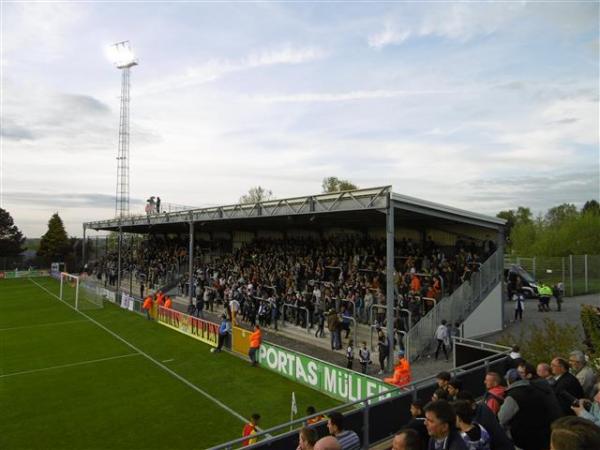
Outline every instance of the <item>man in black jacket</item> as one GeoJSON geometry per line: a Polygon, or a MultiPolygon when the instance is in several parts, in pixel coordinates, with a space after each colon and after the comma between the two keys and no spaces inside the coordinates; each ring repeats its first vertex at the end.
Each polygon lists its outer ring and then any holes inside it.
{"type": "Polygon", "coordinates": [[[514,379],[508,378],[509,387],[506,392],[506,396],[498,414],[499,422],[505,429],[509,429],[515,445],[523,450],[548,450],[550,442],[550,426],[554,418],[544,406],[547,397],[541,390],[531,385],[529,380],[514,379]]]}
{"type": "Polygon", "coordinates": [[[563,358],[557,357],[552,360],[551,367],[552,372],[555,377],[556,381],[553,386],[554,391],[556,395],[564,415],[575,415],[571,408],[574,400],[580,399],[585,397],[582,387],[576,377],[569,372],[569,363],[563,358]]]}

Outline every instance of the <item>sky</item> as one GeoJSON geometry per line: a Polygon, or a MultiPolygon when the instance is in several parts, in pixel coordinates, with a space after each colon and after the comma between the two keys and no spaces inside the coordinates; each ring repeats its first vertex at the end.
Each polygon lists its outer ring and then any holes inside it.
{"type": "Polygon", "coordinates": [[[566,201],[578,205],[600,196],[599,89],[599,2],[326,2],[77,2],[37,3],[1,2],[1,179],[0,206],[8,210],[21,230],[30,238],[42,236],[52,213],[59,212],[70,235],[81,236],[83,222],[114,217],[119,115],[120,73],[107,58],[107,50],[113,42],[129,40],[140,64],[131,70],[131,129],[130,148],[131,212],[142,213],[146,197],[157,194],[164,202],[197,207],[236,203],[250,187],[261,185],[279,198],[319,194],[324,176],[347,178],[362,188],[392,185],[395,192],[491,215],[523,204],[538,213],[566,201]]]}

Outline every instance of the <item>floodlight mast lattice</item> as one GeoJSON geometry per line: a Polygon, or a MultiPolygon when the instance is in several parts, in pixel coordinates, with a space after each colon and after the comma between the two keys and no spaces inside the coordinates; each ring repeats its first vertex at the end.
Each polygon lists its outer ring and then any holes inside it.
{"type": "Polygon", "coordinates": [[[122,71],[119,136],[117,163],[116,207],[115,209],[116,217],[121,218],[129,215],[129,195],[130,191],[129,186],[129,131],[130,127],[129,122],[130,86],[130,68],[138,64],[130,47],[129,41],[123,41],[111,45],[111,55],[114,63],[117,68],[122,71]]]}

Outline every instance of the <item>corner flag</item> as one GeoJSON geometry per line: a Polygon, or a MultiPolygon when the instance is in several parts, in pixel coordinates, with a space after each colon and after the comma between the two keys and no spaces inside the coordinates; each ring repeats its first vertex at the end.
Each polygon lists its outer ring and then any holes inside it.
{"type": "Polygon", "coordinates": [[[296,401],[295,394],[293,391],[292,393],[291,408],[291,412],[292,416],[296,415],[298,413],[297,409],[297,405],[296,401]]]}

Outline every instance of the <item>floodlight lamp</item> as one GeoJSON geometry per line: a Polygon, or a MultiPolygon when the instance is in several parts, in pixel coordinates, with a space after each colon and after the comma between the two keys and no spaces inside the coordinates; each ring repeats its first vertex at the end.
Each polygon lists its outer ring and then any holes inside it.
{"type": "Polygon", "coordinates": [[[128,68],[137,65],[137,59],[136,59],[128,41],[123,41],[114,44],[109,47],[108,54],[109,58],[115,65],[119,69],[128,68]]]}

